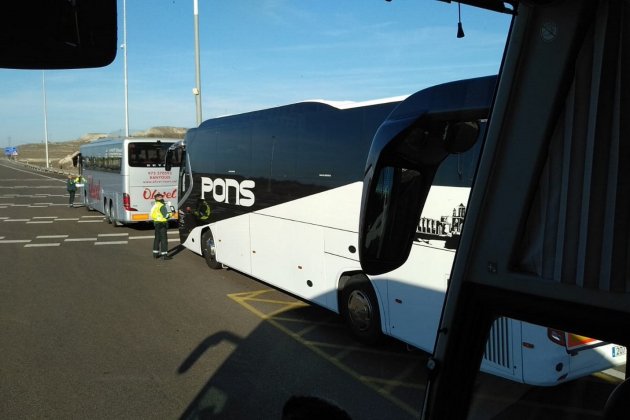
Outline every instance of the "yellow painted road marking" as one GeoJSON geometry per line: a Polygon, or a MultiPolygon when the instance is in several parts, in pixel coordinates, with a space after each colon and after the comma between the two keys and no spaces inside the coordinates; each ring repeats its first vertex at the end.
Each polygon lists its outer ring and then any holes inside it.
{"type": "MultiPolygon", "coordinates": [[[[281,317],[277,316],[290,310],[311,306],[303,302],[295,300],[283,300],[267,298],[264,296],[277,291],[270,289],[256,291],[230,294],[228,297],[258,316],[315,353],[358,381],[367,386],[403,410],[415,417],[420,417],[419,407],[412,407],[391,393],[400,387],[423,390],[425,386],[408,382],[404,382],[401,378],[413,371],[413,366],[408,367],[405,371],[393,379],[384,379],[366,375],[362,375],[342,361],[353,352],[361,352],[378,355],[391,355],[391,352],[380,351],[376,349],[368,349],[356,346],[347,346],[308,340],[302,336],[311,331],[318,326],[333,326],[333,323],[313,323],[309,321],[281,317]],[[282,324],[283,322],[292,323],[308,323],[309,326],[297,332],[293,331],[282,324]],[[280,307],[265,313],[253,305],[257,303],[272,305],[277,305],[280,307]],[[339,350],[334,356],[326,352],[325,348],[339,350]]],[[[418,359],[409,357],[409,361],[418,359]]]]}
{"type": "Polygon", "coordinates": [[[590,376],[593,376],[599,379],[612,384],[620,384],[624,379],[624,375],[620,372],[614,371],[611,369],[607,369],[609,370],[594,373],[590,376]]]}

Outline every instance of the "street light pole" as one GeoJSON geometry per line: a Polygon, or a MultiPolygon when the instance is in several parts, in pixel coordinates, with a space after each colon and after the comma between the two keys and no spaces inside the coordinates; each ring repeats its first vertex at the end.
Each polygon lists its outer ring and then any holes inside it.
{"type": "Polygon", "coordinates": [[[47,114],[47,102],[45,82],[45,71],[42,71],[42,79],[43,99],[44,121],[44,130],[45,148],[45,152],[46,168],[49,168],[48,140],[47,114]]]}
{"type": "Polygon", "coordinates": [[[123,49],[124,73],[124,94],[125,116],[125,137],[129,137],[129,124],[128,101],[128,89],[127,66],[127,38],[126,15],[126,0],[123,0],[123,45],[121,46],[123,49]]]}
{"type": "Polygon", "coordinates": [[[196,84],[195,88],[193,89],[193,93],[195,97],[196,107],[196,121],[198,127],[201,124],[202,120],[201,91],[200,70],[199,36],[199,29],[198,6],[198,0],[193,0],[194,18],[195,47],[195,56],[196,84]]]}

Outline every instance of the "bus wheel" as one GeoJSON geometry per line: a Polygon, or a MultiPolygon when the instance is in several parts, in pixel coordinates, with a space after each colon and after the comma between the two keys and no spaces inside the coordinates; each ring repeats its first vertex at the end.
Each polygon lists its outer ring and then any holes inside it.
{"type": "Polygon", "coordinates": [[[94,209],[91,205],[90,207],[89,201],[87,196],[87,192],[85,193],[84,194],[84,198],[85,208],[86,208],[88,212],[90,212],[94,211],[94,209]]]}
{"type": "Polygon", "coordinates": [[[118,227],[123,226],[123,223],[114,218],[113,213],[113,204],[111,200],[109,204],[108,219],[109,223],[111,223],[114,227],[118,227]]]}
{"type": "Polygon", "coordinates": [[[108,206],[106,202],[105,208],[106,220],[108,224],[110,224],[112,223],[112,219],[111,212],[112,208],[111,201],[110,201],[108,206]]]}
{"type": "Polygon", "coordinates": [[[382,338],[381,323],[378,303],[376,295],[370,282],[364,275],[354,275],[344,287],[341,293],[341,302],[340,309],[347,324],[357,338],[361,341],[368,344],[375,344],[382,338]]]}
{"type": "Polygon", "coordinates": [[[208,266],[212,269],[218,269],[222,267],[221,263],[217,262],[216,257],[215,246],[213,237],[211,231],[207,230],[202,236],[202,245],[201,243],[202,253],[208,266]]]}

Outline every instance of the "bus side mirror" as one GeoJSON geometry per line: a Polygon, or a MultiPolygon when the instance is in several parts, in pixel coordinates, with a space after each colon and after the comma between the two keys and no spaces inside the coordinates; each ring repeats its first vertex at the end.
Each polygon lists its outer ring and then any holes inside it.
{"type": "Polygon", "coordinates": [[[431,184],[432,176],[427,177],[417,170],[392,166],[380,166],[375,168],[372,182],[364,182],[359,239],[359,249],[361,265],[366,274],[375,275],[382,274],[393,270],[404,264],[410,252],[420,214],[431,184]]]}
{"type": "Polygon", "coordinates": [[[165,161],[165,170],[167,171],[171,171],[172,167],[173,151],[173,149],[169,148],[167,151],[165,161]]]}
{"type": "MultiPolygon", "coordinates": [[[[479,124],[475,122],[443,122],[420,119],[391,140],[375,138],[375,143],[387,144],[380,153],[370,154],[367,171],[364,180],[359,231],[359,251],[362,268],[367,274],[376,275],[391,271],[403,265],[409,256],[423,209],[437,171],[440,165],[449,154],[464,152],[474,145],[479,135],[479,124]]],[[[388,131],[383,129],[377,136],[388,131]]]]}
{"type": "Polygon", "coordinates": [[[72,157],[72,163],[75,168],[80,165],[82,166],[82,158],[81,154],[78,154],[72,157]]]}

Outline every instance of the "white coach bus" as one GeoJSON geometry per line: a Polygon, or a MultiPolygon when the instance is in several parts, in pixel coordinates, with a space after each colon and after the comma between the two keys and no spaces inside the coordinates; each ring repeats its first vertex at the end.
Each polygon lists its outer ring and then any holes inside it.
{"type": "MultiPolygon", "coordinates": [[[[358,337],[371,342],[384,333],[430,353],[433,349],[445,294],[465,214],[469,193],[482,146],[476,140],[492,100],[496,77],[487,77],[441,85],[416,93],[406,99],[339,106],[321,102],[308,102],[209,120],[188,131],[185,140],[172,148],[167,159],[167,170],[171,158],[181,162],[179,214],[180,240],[187,248],[205,257],[210,268],[230,267],[302,299],[341,314],[358,337]],[[438,136],[426,135],[426,142],[443,142],[448,135],[466,146],[467,151],[447,158],[436,173],[425,208],[419,219],[410,257],[400,269],[371,277],[362,271],[357,250],[360,208],[365,165],[373,139],[429,133],[415,133],[412,122],[424,119],[435,107],[442,120],[427,123],[438,136]],[[463,125],[456,124],[463,115],[470,119],[463,125]]],[[[519,382],[550,386],[626,362],[624,348],[502,317],[497,321],[488,340],[482,370],[519,382]]]]}
{"type": "Polygon", "coordinates": [[[84,182],[84,202],[88,210],[96,210],[104,214],[108,222],[117,225],[149,221],[149,214],[156,193],[161,192],[174,208],[177,201],[177,189],[178,167],[170,171],[164,171],[164,163],[167,149],[179,139],[133,138],[106,138],[83,145],[80,149],[80,167],[84,182]]]}

